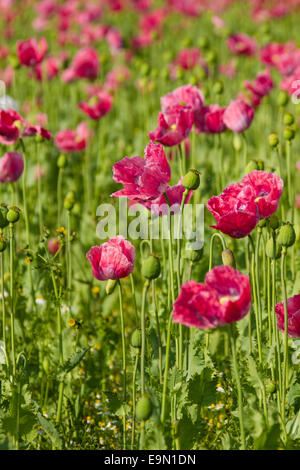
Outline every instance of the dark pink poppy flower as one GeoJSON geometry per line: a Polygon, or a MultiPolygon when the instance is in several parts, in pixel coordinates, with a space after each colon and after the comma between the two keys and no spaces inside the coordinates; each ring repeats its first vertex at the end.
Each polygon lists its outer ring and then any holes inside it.
{"type": "Polygon", "coordinates": [[[93,97],[87,102],[82,102],[79,104],[79,108],[92,119],[96,120],[100,119],[110,111],[112,106],[112,97],[107,93],[101,90],[97,95],[93,97]]]}
{"type": "Polygon", "coordinates": [[[50,253],[54,255],[58,250],[60,247],[60,243],[58,239],[59,238],[54,237],[54,238],[49,239],[48,244],[48,249],[50,253]]]}
{"type": "Polygon", "coordinates": [[[187,326],[200,328],[202,329],[219,327],[240,320],[249,312],[251,305],[251,297],[249,277],[244,275],[228,266],[217,266],[207,273],[204,283],[198,283],[194,281],[190,281],[182,285],[180,293],[173,306],[173,321],[177,323],[181,323],[187,326]]]}
{"type": "Polygon", "coordinates": [[[38,41],[33,38],[23,41],[19,41],[17,44],[17,52],[19,60],[22,65],[33,67],[42,62],[44,58],[48,48],[46,39],[42,38],[38,41]]]}
{"type": "Polygon", "coordinates": [[[14,182],[19,179],[23,172],[24,167],[24,163],[22,154],[17,152],[6,152],[0,160],[0,183],[9,183],[14,182]]]}
{"type": "Polygon", "coordinates": [[[69,68],[64,71],[62,75],[62,80],[68,82],[72,81],[76,79],[84,78],[92,80],[98,76],[99,70],[99,57],[97,51],[90,47],[86,47],[78,51],[74,58],[69,68]]]}
{"type": "Polygon", "coordinates": [[[255,53],[257,49],[257,45],[255,40],[247,35],[242,33],[237,33],[230,36],[229,37],[227,41],[228,46],[231,52],[238,55],[242,54],[243,55],[253,56],[255,53]]]}
{"type": "Polygon", "coordinates": [[[21,116],[15,111],[11,109],[5,110],[0,110],[0,143],[7,145],[15,143],[19,139],[20,135],[20,125],[23,120],[21,116]]]}
{"type": "MultiPolygon", "coordinates": [[[[288,335],[291,337],[300,337],[300,294],[295,295],[287,300],[288,327],[288,335]]],[[[281,302],[276,305],[275,310],[277,317],[277,324],[279,329],[284,333],[284,304],[285,303],[281,302]]]]}
{"type": "Polygon", "coordinates": [[[132,244],[121,236],[117,236],[112,238],[105,243],[99,246],[92,246],[86,256],[92,267],[93,276],[97,279],[102,281],[111,279],[116,280],[126,277],[134,271],[135,250],[132,244]]]}
{"type": "Polygon", "coordinates": [[[46,129],[42,127],[37,125],[33,126],[29,124],[28,124],[24,131],[23,132],[22,137],[29,137],[37,135],[40,135],[43,139],[48,140],[50,140],[52,136],[51,132],[46,129]]]}
{"type": "Polygon", "coordinates": [[[210,105],[208,108],[207,112],[205,114],[205,127],[209,133],[221,133],[225,131],[226,130],[226,126],[223,120],[223,116],[226,109],[227,108],[222,108],[218,105],[210,105]]]}
{"type": "Polygon", "coordinates": [[[283,181],[276,175],[272,173],[255,170],[243,178],[241,183],[234,183],[225,188],[220,196],[214,196],[207,202],[207,208],[213,215],[217,221],[217,225],[211,227],[217,229],[224,233],[229,235],[234,238],[241,238],[249,235],[261,219],[268,217],[276,211],[278,207],[283,188],[283,181]]]}
{"type": "Polygon", "coordinates": [[[239,133],[244,131],[249,128],[254,117],[254,109],[243,101],[239,100],[233,100],[226,109],[223,115],[223,120],[226,126],[233,131],[239,133]]]}
{"type": "Polygon", "coordinates": [[[191,108],[193,112],[194,116],[194,122],[197,122],[197,117],[201,112],[203,105],[204,97],[200,89],[194,86],[190,85],[186,85],[179,87],[162,97],[160,101],[161,101],[162,113],[166,112],[168,108],[177,105],[185,106],[191,108]]]}
{"type": "Polygon", "coordinates": [[[270,91],[274,88],[274,84],[272,79],[271,74],[269,69],[266,70],[258,74],[252,83],[250,81],[246,81],[244,84],[245,87],[252,92],[252,93],[260,98],[262,98],[270,93],[270,91]]]}
{"type": "Polygon", "coordinates": [[[172,146],[177,145],[187,138],[191,131],[194,121],[194,117],[192,109],[188,107],[180,105],[176,105],[166,108],[165,112],[160,112],[158,118],[158,127],[153,131],[148,134],[150,139],[150,140],[161,143],[166,146],[172,146]]]}
{"type": "Polygon", "coordinates": [[[260,219],[268,217],[277,211],[284,184],[281,178],[272,172],[254,170],[243,178],[241,182],[242,185],[250,187],[252,192],[251,198],[253,199],[257,207],[260,219]]]}
{"type": "Polygon", "coordinates": [[[260,58],[263,64],[275,66],[280,62],[282,55],[288,52],[292,52],[297,49],[296,44],[292,41],[285,43],[278,43],[272,42],[263,47],[260,52],[260,58]]]}
{"type": "Polygon", "coordinates": [[[132,158],[124,157],[121,161],[116,163],[113,168],[113,178],[116,182],[124,185],[124,189],[112,194],[113,197],[120,197],[124,196],[132,200],[147,201],[157,198],[166,191],[171,175],[170,168],[165,155],[162,145],[150,143],[145,149],[145,158],[138,156],[132,158]]]}

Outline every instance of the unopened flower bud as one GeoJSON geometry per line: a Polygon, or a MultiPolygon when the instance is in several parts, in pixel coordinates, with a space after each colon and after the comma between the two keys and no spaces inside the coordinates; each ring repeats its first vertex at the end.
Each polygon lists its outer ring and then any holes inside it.
{"type": "Polygon", "coordinates": [[[187,189],[191,190],[195,190],[199,187],[200,183],[200,174],[197,170],[191,169],[190,169],[187,174],[183,177],[182,182],[182,186],[183,186],[187,189]]]}
{"type": "Polygon", "coordinates": [[[74,194],[73,192],[69,192],[65,198],[64,202],[64,206],[66,210],[71,211],[74,205],[75,201],[74,194]]]}
{"type": "Polygon", "coordinates": [[[274,245],[274,242],[273,237],[271,237],[267,242],[265,248],[267,257],[273,259],[273,258],[277,259],[280,258],[281,252],[281,245],[279,245],[276,241],[274,245]]]}
{"type": "Polygon", "coordinates": [[[145,421],[145,420],[149,419],[152,413],[152,403],[150,397],[146,395],[143,395],[138,401],[136,405],[136,418],[141,421],[145,421]]]}
{"type": "Polygon", "coordinates": [[[276,384],[274,380],[271,380],[269,379],[266,384],[266,392],[270,394],[273,394],[276,390],[276,384]]]}
{"type": "Polygon", "coordinates": [[[295,129],[294,131],[293,127],[286,127],[284,131],[284,139],[288,141],[290,141],[294,139],[295,135],[295,129]]]}
{"type": "Polygon", "coordinates": [[[7,219],[9,223],[15,223],[19,220],[20,216],[20,210],[19,208],[14,206],[15,207],[10,207],[7,213],[7,219]]]}
{"type": "Polygon", "coordinates": [[[243,143],[241,136],[238,134],[234,134],[233,139],[233,148],[238,152],[242,149],[243,143]]]}
{"type": "Polygon", "coordinates": [[[268,219],[269,225],[272,230],[276,230],[280,225],[280,222],[278,216],[276,214],[272,214],[272,215],[268,217],[268,219]]]}
{"type": "Polygon", "coordinates": [[[227,249],[222,251],[222,257],[223,265],[233,267],[231,268],[236,269],[236,265],[235,258],[233,252],[229,249],[227,249]]]}
{"type": "Polygon", "coordinates": [[[247,165],[245,169],[245,174],[247,174],[255,170],[258,170],[258,166],[257,161],[253,160],[251,160],[247,165]]]}
{"type": "Polygon", "coordinates": [[[8,224],[7,216],[8,210],[7,206],[5,204],[1,204],[0,207],[0,229],[1,229],[5,228],[8,224]]]}
{"type": "Polygon", "coordinates": [[[107,281],[106,286],[106,294],[109,295],[113,292],[118,282],[119,281],[111,279],[107,281]]]}
{"type": "Polygon", "coordinates": [[[293,226],[289,223],[285,224],[280,227],[277,239],[278,243],[284,247],[289,247],[293,245],[295,243],[296,239],[296,234],[293,226]]]}
{"type": "Polygon", "coordinates": [[[155,256],[151,255],[143,261],[142,266],[142,274],[146,279],[151,280],[156,279],[160,274],[161,268],[159,259],[155,256]]]}
{"type": "Polygon", "coordinates": [[[203,249],[195,250],[191,248],[189,244],[187,244],[185,250],[184,254],[184,258],[189,260],[192,262],[199,262],[202,257],[203,253],[203,249]]]}

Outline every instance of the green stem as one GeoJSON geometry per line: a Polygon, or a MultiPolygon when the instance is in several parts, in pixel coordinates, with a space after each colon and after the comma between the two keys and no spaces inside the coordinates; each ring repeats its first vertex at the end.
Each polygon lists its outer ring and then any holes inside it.
{"type": "MultiPolygon", "coordinates": [[[[123,301],[122,288],[120,280],[118,282],[119,297],[120,307],[121,328],[122,344],[122,357],[123,379],[123,398],[124,406],[126,403],[127,394],[126,387],[126,374],[127,376],[126,367],[126,352],[125,331],[125,327],[123,307],[123,301]]],[[[126,417],[125,408],[123,411],[123,449],[126,450],[126,417]]]]}

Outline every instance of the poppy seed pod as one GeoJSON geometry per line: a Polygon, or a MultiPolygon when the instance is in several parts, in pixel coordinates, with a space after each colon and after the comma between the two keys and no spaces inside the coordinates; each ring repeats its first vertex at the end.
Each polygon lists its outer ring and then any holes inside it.
{"type": "Polygon", "coordinates": [[[277,102],[278,106],[284,107],[288,103],[289,97],[287,92],[282,90],[278,93],[277,102]]]}
{"type": "Polygon", "coordinates": [[[1,204],[0,207],[0,229],[1,229],[5,228],[8,224],[7,216],[8,210],[7,206],[5,204],[1,204]]]}
{"type": "Polygon", "coordinates": [[[69,192],[65,198],[64,202],[64,206],[66,210],[71,211],[75,203],[74,193],[73,192],[69,192]]]}
{"type": "Polygon", "coordinates": [[[227,249],[222,251],[222,257],[223,265],[228,266],[230,266],[234,269],[236,269],[236,265],[235,258],[233,252],[229,249],[227,249]]]}
{"type": "Polygon", "coordinates": [[[14,206],[15,207],[10,207],[7,213],[7,219],[9,223],[15,223],[19,220],[20,216],[20,210],[19,208],[14,206]]]}
{"type": "Polygon", "coordinates": [[[276,214],[272,214],[269,218],[268,216],[269,225],[272,230],[277,230],[275,229],[279,228],[280,224],[278,216],[276,214]]]}
{"type": "Polygon", "coordinates": [[[247,174],[255,170],[258,170],[258,166],[257,161],[253,160],[251,160],[247,165],[245,169],[245,174],[247,174]]]}
{"type": "Polygon", "coordinates": [[[270,394],[273,394],[276,390],[276,385],[275,381],[269,379],[266,385],[266,392],[270,394]]]}
{"type": "Polygon", "coordinates": [[[284,114],[283,121],[284,125],[288,126],[292,126],[290,125],[294,124],[294,116],[290,113],[288,112],[284,114]]]}
{"type": "Polygon", "coordinates": [[[295,129],[294,131],[293,127],[287,127],[286,129],[285,127],[284,134],[284,139],[288,141],[290,141],[294,139],[295,137],[295,129]]]}
{"type": "Polygon", "coordinates": [[[63,154],[61,154],[58,158],[57,162],[57,166],[60,168],[65,168],[67,164],[67,159],[65,155],[63,154]]]}
{"type": "Polygon", "coordinates": [[[273,259],[275,256],[275,259],[279,259],[281,255],[281,245],[277,243],[275,243],[275,254],[274,251],[274,243],[273,238],[270,238],[267,242],[265,248],[267,257],[273,259]]]}
{"type": "Polygon", "coordinates": [[[7,239],[4,237],[0,236],[0,252],[2,252],[6,249],[7,245],[7,239]]]}
{"type": "Polygon", "coordinates": [[[135,348],[139,348],[141,347],[142,339],[141,331],[140,329],[135,329],[132,334],[130,342],[131,342],[131,346],[135,348]]]}
{"type": "Polygon", "coordinates": [[[109,295],[114,291],[118,281],[117,280],[109,279],[106,284],[106,294],[109,295]]]}
{"type": "Polygon", "coordinates": [[[142,274],[145,278],[149,280],[153,280],[157,278],[160,274],[161,268],[159,259],[155,256],[151,255],[148,258],[143,261],[142,266],[142,274]]]}
{"type": "Polygon", "coordinates": [[[268,138],[269,142],[269,144],[272,148],[276,148],[277,147],[279,143],[279,139],[277,134],[275,133],[271,133],[273,134],[270,134],[268,138]]]}
{"type": "Polygon", "coordinates": [[[200,183],[200,174],[197,170],[191,169],[190,169],[187,174],[183,177],[182,182],[182,186],[189,190],[195,190],[199,187],[200,183]]]}
{"type": "Polygon", "coordinates": [[[150,397],[146,395],[143,395],[138,401],[136,407],[136,418],[141,421],[145,421],[145,420],[149,419],[152,413],[152,405],[150,397]]]}
{"type": "Polygon", "coordinates": [[[242,138],[238,134],[234,134],[233,141],[233,145],[234,151],[235,149],[238,153],[242,148],[243,144],[242,138]]]}
{"type": "Polygon", "coordinates": [[[279,244],[285,247],[289,247],[293,245],[294,244],[296,240],[296,236],[294,228],[290,223],[286,223],[288,224],[283,225],[280,227],[278,235],[277,240],[279,244]]]}
{"type": "Polygon", "coordinates": [[[203,253],[203,249],[195,250],[192,249],[187,246],[186,247],[184,254],[184,258],[189,260],[192,262],[199,262],[202,257],[203,253]]]}

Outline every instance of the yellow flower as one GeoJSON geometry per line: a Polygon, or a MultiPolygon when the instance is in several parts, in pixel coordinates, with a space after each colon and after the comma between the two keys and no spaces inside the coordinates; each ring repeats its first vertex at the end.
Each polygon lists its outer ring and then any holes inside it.
{"type": "Polygon", "coordinates": [[[98,294],[100,291],[100,287],[98,286],[93,286],[91,290],[93,294],[98,294]]]}
{"type": "Polygon", "coordinates": [[[60,227],[57,229],[56,230],[57,233],[61,233],[61,234],[65,235],[67,234],[67,230],[63,227],[60,227]]]}
{"type": "Polygon", "coordinates": [[[74,319],[73,318],[69,318],[68,321],[68,325],[69,327],[73,327],[76,323],[74,319]]]}
{"type": "Polygon", "coordinates": [[[30,264],[31,261],[29,257],[26,257],[25,259],[25,263],[28,264],[30,264]]]}

